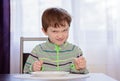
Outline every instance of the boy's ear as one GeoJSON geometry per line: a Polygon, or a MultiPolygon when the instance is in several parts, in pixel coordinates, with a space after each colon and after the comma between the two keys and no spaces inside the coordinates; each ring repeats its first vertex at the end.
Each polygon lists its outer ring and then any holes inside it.
{"type": "Polygon", "coordinates": [[[45,35],[47,35],[47,33],[44,29],[43,27],[42,30],[45,35]]]}

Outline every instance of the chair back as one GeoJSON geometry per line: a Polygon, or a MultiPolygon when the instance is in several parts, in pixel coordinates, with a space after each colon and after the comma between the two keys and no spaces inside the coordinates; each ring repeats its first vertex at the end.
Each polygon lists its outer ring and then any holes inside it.
{"type": "Polygon", "coordinates": [[[35,48],[33,47],[38,43],[41,43],[47,41],[48,38],[46,37],[33,38],[31,37],[20,37],[20,73],[22,74],[23,73],[23,69],[28,56],[30,55],[30,52],[26,52],[25,50],[27,49],[27,50],[31,51],[33,50],[29,47],[35,48]],[[28,44],[26,43],[31,42],[28,44]],[[37,43],[35,43],[36,41],[37,43]],[[34,46],[33,45],[34,43],[34,46]],[[30,45],[31,45],[31,46],[30,47],[30,45]]]}

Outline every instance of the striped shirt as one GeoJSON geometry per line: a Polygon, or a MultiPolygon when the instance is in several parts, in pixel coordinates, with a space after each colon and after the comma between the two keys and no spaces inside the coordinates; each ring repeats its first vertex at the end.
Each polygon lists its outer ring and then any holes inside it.
{"type": "Polygon", "coordinates": [[[73,73],[77,73],[82,74],[88,73],[88,71],[85,67],[85,69],[77,70],[75,68],[74,62],[74,58],[76,58],[82,55],[82,52],[80,48],[70,43],[66,42],[63,45],[59,46],[56,45],[48,41],[47,41],[43,43],[38,45],[33,49],[26,62],[24,68],[24,73],[28,73],[32,72],[32,65],[35,61],[39,60],[43,60],[42,71],[65,71],[73,73]]]}

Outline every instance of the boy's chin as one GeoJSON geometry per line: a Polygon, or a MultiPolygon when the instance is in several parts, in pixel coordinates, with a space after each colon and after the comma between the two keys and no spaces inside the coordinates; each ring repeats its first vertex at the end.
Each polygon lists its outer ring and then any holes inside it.
{"type": "Polygon", "coordinates": [[[62,43],[56,43],[56,45],[60,46],[64,44],[64,42],[62,43]]]}

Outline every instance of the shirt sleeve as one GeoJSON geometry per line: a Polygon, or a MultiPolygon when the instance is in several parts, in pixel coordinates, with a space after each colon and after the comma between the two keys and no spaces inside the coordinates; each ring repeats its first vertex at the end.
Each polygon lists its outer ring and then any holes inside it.
{"type": "Polygon", "coordinates": [[[70,73],[79,74],[85,74],[89,73],[87,69],[86,68],[78,70],[76,69],[74,64],[71,64],[71,66],[70,70],[71,68],[70,73]]]}
{"type": "Polygon", "coordinates": [[[36,46],[32,51],[30,55],[28,57],[26,62],[25,63],[23,73],[29,73],[33,71],[32,68],[33,63],[38,60],[37,52],[38,53],[39,52],[38,48],[40,47],[36,46]]]}

